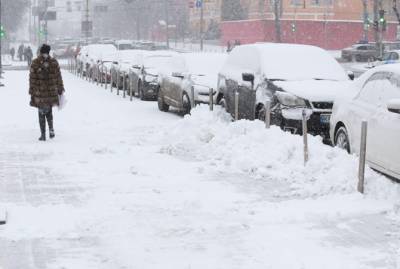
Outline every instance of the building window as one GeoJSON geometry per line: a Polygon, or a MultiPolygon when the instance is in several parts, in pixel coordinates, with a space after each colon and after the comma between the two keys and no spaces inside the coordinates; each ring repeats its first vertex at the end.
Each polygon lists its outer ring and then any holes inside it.
{"type": "Polygon", "coordinates": [[[314,6],[332,6],[333,4],[333,0],[311,0],[311,5],[314,6]]]}
{"type": "Polygon", "coordinates": [[[291,5],[294,6],[303,6],[304,4],[304,0],[291,0],[291,5]]]}

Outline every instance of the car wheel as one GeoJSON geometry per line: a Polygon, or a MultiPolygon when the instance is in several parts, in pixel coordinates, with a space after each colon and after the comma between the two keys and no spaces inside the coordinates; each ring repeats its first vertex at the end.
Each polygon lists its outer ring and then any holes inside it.
{"type": "Polygon", "coordinates": [[[349,154],[350,152],[350,144],[349,137],[347,131],[347,129],[343,126],[336,131],[335,138],[335,146],[336,146],[347,151],[349,154]]]}
{"type": "Polygon", "coordinates": [[[158,107],[160,111],[167,112],[169,109],[169,105],[168,105],[165,103],[163,95],[161,89],[159,89],[158,92],[157,100],[158,104],[158,107]]]}
{"type": "Polygon", "coordinates": [[[265,108],[263,104],[259,104],[256,108],[255,119],[257,119],[261,121],[265,121],[265,108]]]}
{"type": "Polygon", "coordinates": [[[139,81],[138,86],[138,93],[140,100],[145,100],[145,96],[143,90],[143,85],[141,81],[139,81]]]}
{"type": "Polygon", "coordinates": [[[357,62],[361,62],[362,60],[362,59],[361,55],[356,55],[355,58],[356,63],[357,62]]]}
{"type": "Polygon", "coordinates": [[[218,104],[219,105],[223,108],[227,109],[226,108],[226,102],[224,97],[223,97],[219,99],[218,104]]]}
{"type": "Polygon", "coordinates": [[[191,108],[191,104],[189,96],[186,94],[188,93],[184,93],[182,97],[182,101],[183,111],[182,111],[184,115],[190,114],[191,108]]]}

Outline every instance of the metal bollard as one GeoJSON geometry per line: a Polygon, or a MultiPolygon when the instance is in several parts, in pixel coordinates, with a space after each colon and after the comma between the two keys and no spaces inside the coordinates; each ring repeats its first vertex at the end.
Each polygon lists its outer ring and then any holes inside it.
{"type": "Polygon", "coordinates": [[[267,129],[269,129],[271,124],[271,101],[269,100],[265,102],[265,125],[267,129]]]}
{"type": "Polygon", "coordinates": [[[194,108],[195,106],[195,93],[193,85],[191,88],[191,107],[194,108]]]}
{"type": "Polygon", "coordinates": [[[111,94],[113,90],[113,78],[112,71],[110,68],[110,90],[111,94]]]}
{"type": "Polygon", "coordinates": [[[303,109],[302,114],[302,125],[303,135],[304,153],[304,165],[306,165],[309,159],[308,141],[308,137],[307,118],[307,114],[305,109],[303,109]]]}
{"type": "Polygon", "coordinates": [[[123,98],[126,98],[126,72],[123,72],[123,98]]]}
{"type": "Polygon", "coordinates": [[[129,89],[130,101],[134,100],[133,99],[132,90],[133,92],[133,79],[132,79],[133,77],[131,72],[130,71],[129,76],[130,80],[129,78],[130,85],[129,89]]]}
{"type": "Polygon", "coordinates": [[[97,65],[95,71],[96,69],[95,73],[96,72],[95,76],[96,78],[96,82],[95,80],[96,85],[99,85],[99,68],[97,65]]]}
{"type": "Polygon", "coordinates": [[[103,87],[103,74],[104,68],[102,65],[101,72],[99,67],[99,73],[100,83],[100,87],[103,87]]]}
{"type": "Polygon", "coordinates": [[[120,72],[118,69],[117,74],[117,79],[116,83],[117,89],[117,95],[119,95],[119,84],[120,76],[120,72]]]}
{"type": "Polygon", "coordinates": [[[358,180],[359,178],[358,185],[358,191],[363,194],[364,192],[364,184],[365,174],[366,156],[367,136],[368,122],[364,120],[363,122],[362,120],[361,133],[360,153],[359,160],[359,165],[358,180]]]}
{"type": "Polygon", "coordinates": [[[213,111],[213,107],[214,103],[213,96],[214,90],[211,88],[210,87],[209,94],[209,105],[210,111],[213,111]]]}
{"type": "Polygon", "coordinates": [[[239,119],[239,92],[236,91],[235,94],[235,121],[238,121],[239,119]]]}
{"type": "Polygon", "coordinates": [[[108,71],[106,66],[105,69],[104,75],[105,85],[105,90],[107,90],[107,89],[108,85],[107,87],[108,81],[108,71]]]}

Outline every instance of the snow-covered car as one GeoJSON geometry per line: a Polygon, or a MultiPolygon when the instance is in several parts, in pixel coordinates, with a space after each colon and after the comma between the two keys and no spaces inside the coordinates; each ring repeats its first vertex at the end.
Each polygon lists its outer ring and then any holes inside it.
{"type": "Polygon", "coordinates": [[[353,98],[336,102],[334,106],[331,121],[331,141],[337,146],[346,150],[350,153],[358,154],[359,152],[361,133],[361,121],[368,120],[367,151],[366,159],[371,167],[381,172],[396,178],[400,179],[400,111],[400,64],[394,64],[392,65],[384,65],[369,71],[362,76],[355,82],[358,92],[353,98]]]}
{"type": "Polygon", "coordinates": [[[159,87],[159,77],[160,71],[166,68],[170,63],[171,57],[172,57],[178,54],[176,52],[168,51],[153,51],[155,52],[146,51],[139,56],[136,63],[130,69],[131,77],[133,81],[131,85],[134,87],[132,91],[137,94],[141,100],[151,99],[152,100],[156,100],[157,98],[159,87]]]}
{"type": "Polygon", "coordinates": [[[130,89],[130,72],[132,67],[137,64],[141,57],[144,51],[140,50],[121,50],[114,54],[115,56],[112,62],[111,71],[111,75],[116,86],[123,90],[123,86],[124,78],[125,76],[125,88],[128,92],[130,89]]]}
{"type": "Polygon", "coordinates": [[[133,41],[131,40],[117,40],[116,42],[115,40],[115,45],[118,51],[119,50],[132,50],[133,48],[133,41]]]}
{"type": "MultiPolygon", "coordinates": [[[[111,53],[104,55],[103,56],[97,63],[97,67],[101,75],[103,83],[104,81],[108,83],[111,81],[112,69],[114,61],[118,56],[119,51],[111,53]]],[[[97,80],[97,78],[94,79],[97,80]]]]}
{"type": "Polygon", "coordinates": [[[108,55],[117,51],[116,47],[114,45],[108,44],[94,44],[83,47],[78,55],[77,59],[79,64],[80,68],[83,68],[83,73],[84,75],[88,74],[89,76],[93,76],[93,71],[98,62],[106,55],[108,55]]]}
{"type": "Polygon", "coordinates": [[[308,132],[315,135],[322,135],[325,139],[329,139],[329,127],[330,117],[334,101],[338,96],[346,94],[351,81],[346,72],[332,56],[321,48],[305,45],[281,44],[265,43],[239,46],[232,50],[219,74],[218,83],[219,95],[216,101],[225,106],[226,110],[233,115],[235,111],[235,93],[239,92],[239,118],[265,120],[265,104],[267,100],[271,100],[271,123],[294,133],[302,133],[301,111],[306,109],[309,116],[308,123],[308,132]]]}
{"type": "Polygon", "coordinates": [[[196,103],[208,103],[210,99],[210,89],[213,89],[213,98],[215,103],[218,95],[217,92],[218,72],[219,72],[226,59],[226,54],[210,53],[185,53],[174,56],[169,68],[163,72],[160,79],[161,81],[160,89],[158,96],[159,109],[166,112],[170,106],[176,107],[182,110],[186,113],[190,113],[191,104],[193,101],[196,103]],[[194,88],[194,100],[191,99],[191,89],[194,88]]]}

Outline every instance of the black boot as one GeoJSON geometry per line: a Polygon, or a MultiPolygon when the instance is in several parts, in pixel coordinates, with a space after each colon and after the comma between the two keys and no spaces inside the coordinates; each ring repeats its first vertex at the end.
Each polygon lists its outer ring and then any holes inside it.
{"type": "Polygon", "coordinates": [[[55,134],[53,124],[53,119],[52,108],[50,108],[50,109],[46,115],[47,121],[49,128],[49,136],[51,139],[55,137],[55,134]]]}
{"type": "Polygon", "coordinates": [[[46,139],[46,122],[45,115],[39,108],[39,123],[41,132],[41,136],[39,137],[39,141],[45,141],[46,139]]]}

